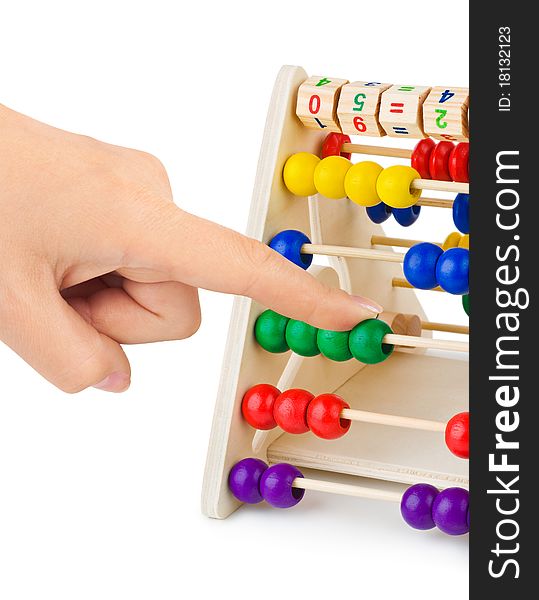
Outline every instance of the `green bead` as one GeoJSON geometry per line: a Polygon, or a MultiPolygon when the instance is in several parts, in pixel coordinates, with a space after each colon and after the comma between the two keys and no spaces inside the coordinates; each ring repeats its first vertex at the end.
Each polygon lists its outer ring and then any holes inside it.
{"type": "Polygon", "coordinates": [[[468,316],[469,314],[469,295],[467,294],[462,296],[462,303],[464,310],[468,316]]]}
{"type": "Polygon", "coordinates": [[[377,364],[387,359],[393,351],[394,346],[390,344],[386,344],[382,342],[385,335],[393,333],[390,327],[383,321],[376,319],[369,319],[360,323],[350,332],[349,343],[349,347],[352,354],[357,360],[366,364],[377,364]]]}
{"type": "Polygon", "coordinates": [[[299,355],[306,357],[312,357],[321,354],[317,344],[317,335],[318,329],[304,322],[290,319],[286,327],[285,338],[287,343],[291,350],[299,355]]]}
{"type": "Polygon", "coordinates": [[[352,358],[352,354],[349,347],[349,331],[341,332],[319,329],[317,336],[317,344],[320,351],[324,356],[331,360],[341,362],[346,361],[352,358]]]}
{"type": "Polygon", "coordinates": [[[287,351],[289,347],[286,341],[285,334],[286,329],[289,319],[271,310],[265,310],[257,319],[255,325],[255,337],[260,346],[269,352],[276,353],[282,353],[287,351]]]}

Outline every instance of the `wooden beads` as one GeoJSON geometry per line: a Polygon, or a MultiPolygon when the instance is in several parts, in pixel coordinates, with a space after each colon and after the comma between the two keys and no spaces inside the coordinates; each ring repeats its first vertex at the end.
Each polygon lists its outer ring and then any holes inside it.
{"type": "Polygon", "coordinates": [[[409,249],[404,258],[403,265],[404,274],[408,282],[414,287],[421,289],[433,289],[438,285],[446,292],[457,295],[467,294],[469,287],[469,252],[467,248],[453,247],[445,251],[435,244],[425,242],[415,245],[409,249]]]}
{"type": "MultiPolygon", "coordinates": [[[[299,321],[293,321],[270,310],[266,310],[257,319],[255,325],[255,337],[260,346],[271,353],[282,353],[293,347],[298,355],[305,356],[314,356],[315,347],[318,355],[321,351],[318,345],[318,329],[299,321]]],[[[390,327],[383,321],[376,319],[368,319],[358,324],[348,335],[348,352],[358,360],[367,364],[377,364],[387,359],[393,351],[393,346],[383,342],[384,335],[393,333],[390,327]]],[[[344,359],[348,354],[343,347],[343,341],[347,336],[341,332],[325,332],[321,337],[323,341],[324,353],[326,357],[336,356],[338,361],[344,359]],[[337,334],[332,336],[327,333],[337,334]]]]}
{"type": "Polygon", "coordinates": [[[377,180],[376,185],[377,192],[381,200],[387,205],[393,208],[405,208],[415,205],[421,194],[421,190],[417,189],[412,189],[412,182],[420,177],[419,173],[413,168],[402,165],[393,165],[383,170],[377,180]]]}
{"type": "Polygon", "coordinates": [[[394,350],[394,346],[383,342],[385,335],[392,333],[392,330],[388,324],[378,319],[368,319],[355,326],[350,333],[349,342],[349,347],[352,354],[357,360],[366,364],[376,364],[382,362],[388,358],[394,350]]]}
{"type": "MultiPolygon", "coordinates": [[[[442,248],[437,244],[425,242],[415,244],[404,254],[385,253],[369,249],[326,246],[313,246],[305,234],[296,230],[286,230],[276,235],[269,243],[270,247],[299,266],[305,269],[311,264],[312,256],[305,254],[307,250],[333,256],[345,256],[394,262],[403,262],[403,270],[407,281],[415,288],[429,290],[439,286],[446,292],[457,295],[467,294],[469,287],[469,237],[454,232],[448,236],[442,248]]],[[[417,215],[406,216],[405,211],[403,218],[403,223],[413,222],[417,215]]],[[[368,210],[378,210],[378,205],[368,210]]],[[[410,211],[414,207],[401,210],[410,211]]]]}
{"type": "Polygon", "coordinates": [[[302,500],[307,489],[351,496],[398,502],[403,520],[413,529],[428,530],[437,527],[440,531],[453,536],[467,534],[470,528],[469,492],[463,488],[453,487],[440,491],[430,484],[416,484],[408,488],[402,496],[393,492],[321,480],[307,479],[297,467],[287,463],[278,463],[268,467],[264,461],[254,458],[245,458],[234,465],[229,473],[228,484],[231,492],[239,501],[255,505],[263,500],[275,508],[289,508],[295,506],[302,500]]]}
{"type": "Polygon", "coordinates": [[[291,319],[286,326],[285,337],[287,343],[290,349],[297,354],[307,357],[312,357],[321,354],[317,344],[317,337],[318,329],[304,322],[291,319]]]}
{"type": "Polygon", "coordinates": [[[345,195],[351,200],[359,205],[367,207],[375,206],[381,202],[376,186],[378,178],[383,169],[379,164],[371,161],[364,161],[355,164],[350,167],[345,175],[344,184],[345,195]]]}
{"type": "Polygon", "coordinates": [[[466,294],[462,296],[462,302],[463,308],[467,315],[469,316],[470,303],[469,298],[469,294],[466,294]]]}
{"type": "Polygon", "coordinates": [[[349,160],[341,156],[330,156],[320,160],[314,171],[314,186],[319,193],[327,198],[334,199],[340,199],[346,197],[346,193],[344,183],[346,174],[352,166],[349,160]]]}
{"type": "Polygon", "coordinates": [[[445,436],[446,445],[450,451],[458,457],[468,459],[469,457],[469,412],[463,412],[452,417],[448,422],[446,427],[445,436]]]}
{"type": "Polygon", "coordinates": [[[336,394],[321,394],[311,400],[308,406],[307,413],[307,422],[310,429],[317,437],[328,440],[338,439],[347,433],[351,425],[351,420],[341,418],[341,411],[346,408],[350,408],[346,402],[336,394]]]}
{"type": "Polygon", "coordinates": [[[348,432],[352,420],[374,424],[430,431],[444,432],[446,445],[449,451],[459,458],[469,459],[469,413],[465,412],[453,416],[447,423],[390,415],[354,410],[350,410],[349,404],[336,394],[326,393],[315,397],[312,393],[302,389],[290,389],[281,393],[273,386],[265,384],[258,384],[248,390],[242,399],[242,413],[246,421],[256,429],[267,430],[279,426],[283,431],[293,434],[302,434],[310,431],[318,437],[329,440],[341,437],[348,432]]]}
{"type": "Polygon", "coordinates": [[[462,535],[469,532],[469,492],[462,488],[454,487],[439,491],[433,486],[426,484],[417,484],[407,489],[401,500],[401,514],[406,523],[415,529],[426,530],[436,527],[441,531],[449,535],[462,535]]]}
{"type": "Polygon", "coordinates": [[[352,153],[343,147],[350,148],[354,153],[396,157],[397,158],[410,158],[412,168],[416,169],[422,179],[430,179],[444,181],[468,182],[469,146],[468,142],[462,142],[456,145],[448,141],[436,142],[430,138],[423,139],[418,142],[412,151],[404,150],[400,148],[389,148],[378,146],[371,146],[351,144],[349,135],[332,132],[327,135],[322,145],[321,154],[322,159],[328,156],[340,156],[350,159],[352,153]]]}
{"type": "Polygon", "coordinates": [[[469,194],[459,193],[456,197],[453,204],[453,220],[456,227],[461,233],[468,234],[470,230],[469,219],[469,194]]]}
{"type": "Polygon", "coordinates": [[[314,397],[312,393],[302,389],[290,389],[278,396],[274,405],[273,415],[277,425],[286,432],[294,434],[300,434],[308,432],[310,428],[307,417],[307,411],[310,404],[314,397]]]}
{"type": "Polygon", "coordinates": [[[260,384],[254,386],[247,391],[242,400],[242,414],[246,421],[255,428],[259,430],[270,430],[276,427],[277,423],[274,417],[274,407],[275,401],[281,392],[274,386],[267,384],[260,384]]]}
{"type": "Polygon", "coordinates": [[[320,160],[316,155],[304,152],[300,152],[289,157],[285,164],[283,171],[283,180],[288,190],[292,193],[298,196],[310,196],[316,194],[317,190],[314,183],[314,172],[320,160]]]}
{"type": "Polygon", "coordinates": [[[255,325],[255,337],[259,344],[267,351],[273,353],[282,353],[288,351],[289,347],[286,340],[286,329],[289,319],[271,310],[265,310],[257,319],[255,325]]]}
{"type": "Polygon", "coordinates": [[[302,232],[295,230],[284,230],[273,237],[269,244],[271,248],[286,258],[290,261],[303,269],[307,269],[311,265],[313,258],[312,254],[306,254],[302,252],[303,245],[310,242],[309,238],[302,232]]]}
{"type": "Polygon", "coordinates": [[[340,362],[346,361],[352,359],[352,354],[349,347],[349,340],[350,332],[348,331],[342,332],[320,329],[317,334],[317,344],[320,351],[325,357],[333,361],[340,362]]]}

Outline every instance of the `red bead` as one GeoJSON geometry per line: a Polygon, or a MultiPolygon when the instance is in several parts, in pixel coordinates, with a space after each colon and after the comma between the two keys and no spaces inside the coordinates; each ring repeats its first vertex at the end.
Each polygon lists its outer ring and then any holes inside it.
{"type": "Polygon", "coordinates": [[[309,404],[314,397],[312,393],[302,389],[292,389],[284,391],[276,400],[273,411],[273,415],[276,422],[284,431],[294,434],[300,434],[309,431],[306,415],[309,404]]]}
{"type": "Polygon", "coordinates": [[[449,170],[449,159],[454,147],[454,143],[447,141],[441,141],[437,143],[430,156],[429,164],[430,178],[434,180],[447,181],[451,181],[452,179],[449,170]]]}
{"type": "Polygon", "coordinates": [[[350,160],[351,158],[351,153],[341,152],[342,145],[345,143],[351,143],[351,139],[348,135],[340,133],[333,132],[328,134],[323,143],[321,155],[321,158],[325,158],[329,156],[341,156],[350,160]]]}
{"type": "Polygon", "coordinates": [[[317,436],[324,439],[336,439],[346,434],[350,427],[352,421],[339,417],[343,408],[351,408],[344,400],[337,395],[333,394],[323,394],[314,398],[309,405],[307,412],[307,422],[312,432],[317,436]]]}
{"type": "Polygon", "coordinates": [[[246,421],[253,427],[260,430],[269,430],[274,428],[277,424],[273,416],[274,404],[280,392],[276,387],[268,384],[258,384],[249,389],[245,394],[242,401],[242,413],[246,421]]]}
{"type": "Polygon", "coordinates": [[[436,144],[431,138],[426,138],[419,141],[414,148],[411,159],[411,166],[419,172],[421,178],[426,179],[431,179],[429,166],[430,156],[436,144]]]}
{"type": "Polygon", "coordinates": [[[445,436],[446,445],[451,452],[458,457],[468,459],[469,457],[469,412],[462,412],[452,417],[446,425],[445,436]]]}
{"type": "Polygon", "coordinates": [[[449,160],[449,171],[454,182],[469,182],[469,142],[462,142],[457,144],[451,153],[449,160]]]}

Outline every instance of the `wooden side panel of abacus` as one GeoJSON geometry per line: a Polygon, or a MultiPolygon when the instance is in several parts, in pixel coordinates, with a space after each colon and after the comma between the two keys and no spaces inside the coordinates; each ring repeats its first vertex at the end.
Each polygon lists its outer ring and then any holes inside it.
{"type": "MultiPolygon", "coordinates": [[[[255,431],[241,417],[241,399],[248,388],[258,383],[276,384],[291,354],[273,355],[261,349],[254,340],[253,329],[256,318],[266,308],[243,298],[237,298],[234,302],[208,452],[202,495],[202,511],[211,517],[224,518],[241,505],[229,492],[227,482],[230,469],[237,461],[249,456],[257,456],[268,461],[268,445],[277,441],[283,433],[275,429],[256,454],[251,448],[255,431]]],[[[303,127],[295,112],[298,87],[308,76],[300,67],[283,67],[278,76],[271,100],[260,155],[247,231],[248,235],[267,243],[278,231],[293,228],[309,233],[308,199],[292,196],[282,182],[282,169],[287,158],[296,151],[319,152],[326,133],[303,127]]],[[[347,259],[354,293],[373,297],[388,311],[416,314],[426,319],[414,291],[392,288],[392,277],[403,276],[400,264],[347,259]]],[[[337,245],[368,247],[372,235],[383,235],[383,229],[368,219],[364,210],[346,199],[337,201],[320,198],[319,203],[324,242],[337,245]]],[[[371,370],[355,360],[337,364],[319,356],[305,359],[292,385],[304,387],[316,394],[335,391],[353,376],[371,370]]],[[[331,285],[337,285],[337,277],[331,268],[318,269],[318,275],[331,285]]],[[[404,390],[402,396],[403,415],[409,398],[416,390],[404,390]]],[[[417,446],[417,460],[422,456],[424,448],[417,446]]],[[[338,453],[339,441],[331,443],[338,453]]],[[[385,383],[380,379],[381,389],[385,383]]]]}

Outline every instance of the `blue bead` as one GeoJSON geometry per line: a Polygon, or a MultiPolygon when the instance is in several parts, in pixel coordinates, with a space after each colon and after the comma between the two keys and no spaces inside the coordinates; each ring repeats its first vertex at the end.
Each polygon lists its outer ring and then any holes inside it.
{"type": "Polygon", "coordinates": [[[464,234],[468,234],[470,230],[469,223],[469,194],[459,193],[456,197],[453,204],[453,220],[455,225],[460,232],[464,234]]]}
{"type": "Polygon", "coordinates": [[[469,250],[457,247],[445,251],[439,259],[436,266],[436,276],[440,287],[449,293],[459,295],[468,294],[469,290],[469,250]]]}
{"type": "Polygon", "coordinates": [[[274,250],[295,264],[303,269],[308,269],[312,262],[313,255],[301,253],[302,246],[307,243],[311,243],[308,237],[302,232],[295,230],[286,230],[279,233],[270,241],[269,246],[274,250]]]}
{"type": "Polygon", "coordinates": [[[415,245],[406,252],[403,265],[404,274],[408,282],[414,287],[420,289],[432,289],[438,285],[438,281],[436,275],[436,269],[437,261],[444,252],[441,247],[431,243],[424,242],[415,245]]]}
{"type": "Polygon", "coordinates": [[[371,221],[377,224],[380,224],[386,221],[391,215],[392,211],[391,207],[388,206],[382,202],[378,203],[380,204],[366,208],[366,212],[371,221]]]}
{"type": "Polygon", "coordinates": [[[395,219],[402,227],[407,227],[415,223],[419,216],[421,210],[420,206],[415,205],[407,208],[394,208],[392,211],[395,219]]]}

